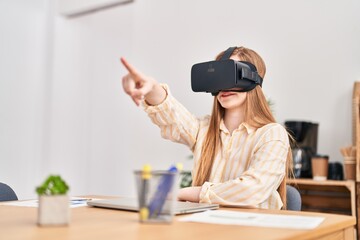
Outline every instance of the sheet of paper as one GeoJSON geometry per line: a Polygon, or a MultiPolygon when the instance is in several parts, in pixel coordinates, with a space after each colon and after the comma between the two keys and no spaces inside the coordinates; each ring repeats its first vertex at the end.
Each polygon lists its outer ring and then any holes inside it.
{"type": "MultiPolygon", "coordinates": [[[[0,205],[18,206],[25,207],[38,207],[38,200],[37,199],[35,200],[14,201],[6,202],[1,202],[0,205]]],[[[75,197],[71,197],[70,200],[70,207],[73,208],[87,206],[87,201],[90,200],[95,200],[93,199],[83,198],[75,197]]]]}
{"type": "Polygon", "coordinates": [[[218,224],[241,225],[247,226],[268,227],[281,228],[304,229],[312,229],[318,227],[325,217],[300,216],[296,215],[265,214],[257,213],[240,212],[236,211],[218,210],[214,210],[212,211],[207,211],[186,216],[180,219],[180,221],[195,222],[218,224]]]}

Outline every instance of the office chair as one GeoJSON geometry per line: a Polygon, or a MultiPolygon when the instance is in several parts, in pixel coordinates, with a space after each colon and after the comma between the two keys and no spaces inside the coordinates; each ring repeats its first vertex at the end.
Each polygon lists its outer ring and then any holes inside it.
{"type": "Polygon", "coordinates": [[[301,211],[301,204],[302,204],[301,200],[301,196],[299,192],[295,187],[288,185],[286,186],[287,194],[286,193],[287,201],[287,210],[300,211],[301,211]]]}
{"type": "Polygon", "coordinates": [[[11,187],[5,184],[0,182],[0,201],[9,201],[18,200],[16,193],[15,193],[11,187]]]}

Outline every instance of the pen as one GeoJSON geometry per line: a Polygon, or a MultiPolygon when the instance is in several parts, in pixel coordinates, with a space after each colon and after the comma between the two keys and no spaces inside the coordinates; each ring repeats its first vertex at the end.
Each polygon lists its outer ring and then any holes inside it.
{"type": "Polygon", "coordinates": [[[81,202],[85,201],[89,201],[93,199],[89,198],[77,198],[75,199],[71,199],[70,201],[74,202],[79,201],[83,201],[81,202]]]}
{"type": "Polygon", "coordinates": [[[72,206],[76,205],[80,205],[85,203],[90,200],[91,200],[93,199],[85,198],[81,198],[77,199],[72,199],[71,198],[70,203],[72,206]]]}
{"type": "Polygon", "coordinates": [[[160,214],[163,207],[168,194],[170,192],[173,185],[174,177],[175,173],[178,172],[178,168],[175,166],[171,166],[169,170],[161,177],[157,190],[151,201],[149,205],[149,214],[150,218],[158,216],[160,214]]]}
{"type": "Polygon", "coordinates": [[[149,188],[149,180],[151,177],[151,166],[147,164],[148,165],[144,165],[143,168],[142,174],[141,176],[142,180],[141,185],[142,183],[139,199],[140,219],[142,221],[146,220],[147,219],[149,215],[149,211],[146,205],[146,199],[148,194],[149,188]]]}

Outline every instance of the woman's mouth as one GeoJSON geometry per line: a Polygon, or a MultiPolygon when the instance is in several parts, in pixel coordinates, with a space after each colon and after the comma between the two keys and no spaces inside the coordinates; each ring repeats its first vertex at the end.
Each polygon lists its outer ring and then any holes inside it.
{"type": "Polygon", "coordinates": [[[225,97],[223,98],[231,96],[236,94],[236,93],[229,91],[225,92],[221,92],[220,94],[220,97],[225,97]]]}

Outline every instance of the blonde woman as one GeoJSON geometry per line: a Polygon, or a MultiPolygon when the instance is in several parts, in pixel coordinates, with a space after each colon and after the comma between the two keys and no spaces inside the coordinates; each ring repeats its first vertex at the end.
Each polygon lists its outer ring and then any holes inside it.
{"type": "MultiPolygon", "coordinates": [[[[160,127],[162,136],[173,141],[187,145],[192,151],[194,156],[193,179],[193,186],[181,189],[178,195],[178,199],[186,201],[216,203],[227,206],[252,207],[270,209],[286,209],[286,185],[287,169],[292,160],[288,134],[284,127],[276,122],[270,110],[260,85],[249,91],[243,92],[239,89],[227,89],[215,95],[211,115],[200,118],[195,117],[171,95],[169,88],[166,84],[159,84],[156,80],[141,73],[122,57],[121,61],[129,73],[123,77],[123,89],[132,98],[136,105],[142,104],[152,121],[160,127]]],[[[264,62],[260,56],[253,50],[243,47],[236,47],[229,59],[253,64],[260,77],[264,78],[266,69],[264,62]]],[[[224,52],[217,56],[217,61],[221,58],[224,52]]]]}

